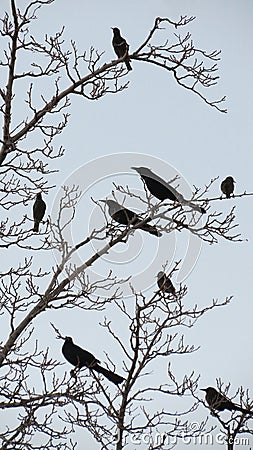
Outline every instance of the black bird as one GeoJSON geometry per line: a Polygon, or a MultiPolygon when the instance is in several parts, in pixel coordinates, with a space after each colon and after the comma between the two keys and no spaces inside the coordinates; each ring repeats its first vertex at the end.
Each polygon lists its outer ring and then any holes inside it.
{"type": "Polygon", "coordinates": [[[39,230],[39,224],[42,220],[44,216],[46,208],[46,203],[43,201],[41,193],[39,193],[36,195],[36,199],[33,206],[33,212],[34,226],[33,230],[34,232],[38,232],[39,230]]]}
{"type": "Polygon", "coordinates": [[[170,279],[164,272],[160,271],[157,275],[157,283],[159,288],[162,292],[169,293],[173,295],[177,294],[176,293],[175,287],[170,279]]]}
{"type": "Polygon", "coordinates": [[[98,372],[102,374],[110,381],[117,385],[123,382],[124,378],[117,374],[111,371],[104,368],[99,365],[100,361],[95,358],[91,353],[74,344],[71,337],[66,337],[64,343],[62,347],[62,352],[67,361],[73,365],[77,368],[87,367],[98,372]]]}
{"type": "Polygon", "coordinates": [[[233,194],[234,190],[234,185],[235,181],[232,176],[228,176],[225,180],[223,180],[220,187],[221,187],[221,191],[226,195],[226,198],[230,198],[231,194],[233,194]]]}
{"type": "Polygon", "coordinates": [[[122,58],[124,55],[126,56],[124,61],[129,72],[132,68],[130,64],[130,60],[128,54],[129,45],[127,43],[125,39],[121,36],[120,31],[119,29],[115,27],[116,28],[112,28],[113,32],[113,37],[112,44],[115,52],[118,57],[118,58],[122,58]]]}
{"type": "Polygon", "coordinates": [[[186,200],[175,188],[170,185],[156,174],[152,172],[149,168],[143,167],[132,167],[132,169],[136,170],[144,181],[147,188],[153,196],[162,201],[166,199],[173,200],[171,201],[177,202],[183,205],[189,206],[193,209],[201,213],[202,214],[206,213],[205,209],[191,202],[186,200]]]}
{"type": "MultiPolygon", "coordinates": [[[[143,220],[134,212],[124,207],[113,200],[102,200],[102,202],[106,203],[108,207],[109,211],[109,215],[117,222],[123,225],[136,225],[142,222],[143,220]]],[[[158,237],[160,237],[162,234],[158,231],[156,227],[148,224],[147,223],[143,223],[139,228],[149,233],[158,237]]]]}
{"type": "Polygon", "coordinates": [[[210,408],[214,410],[221,411],[227,410],[231,411],[236,410],[241,412],[245,414],[251,414],[252,416],[253,412],[236,405],[230,400],[228,399],[222,394],[212,387],[207,387],[209,388],[201,389],[201,390],[206,392],[206,394],[205,398],[210,408]]]}

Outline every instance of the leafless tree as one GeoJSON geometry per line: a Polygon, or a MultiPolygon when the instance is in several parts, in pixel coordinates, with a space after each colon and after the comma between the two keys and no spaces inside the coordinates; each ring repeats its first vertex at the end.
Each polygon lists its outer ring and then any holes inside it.
{"type": "MultiPolygon", "coordinates": [[[[152,294],[138,291],[129,279],[118,279],[109,268],[107,276],[93,281],[89,278],[88,269],[119,243],[128,242],[143,223],[152,221],[163,235],[184,230],[211,244],[218,243],[221,238],[234,242],[241,240],[240,233],[235,231],[236,224],[234,207],[227,215],[217,211],[209,212],[210,203],[221,199],[207,196],[214,179],[201,190],[195,187],[191,200],[204,205],[207,210],[206,219],[183,205],[167,202],[155,202],[147,192],[140,196],[133,194],[127,186],[116,186],[112,195],[120,201],[131,199],[142,205],[142,221],[135,225],[121,226],[110,219],[98,199],[95,204],[103,219],[102,224],[73,244],[66,237],[68,228],[75,219],[75,213],[80,193],[76,187],[64,186],[56,219],[48,219],[37,245],[31,244],[28,238],[32,235],[30,220],[26,215],[18,222],[7,216],[2,219],[0,227],[0,246],[6,251],[19,248],[21,261],[2,272],[0,288],[1,294],[0,313],[8,328],[8,336],[0,342],[0,407],[3,412],[1,423],[1,449],[75,449],[72,432],[81,427],[87,429],[102,448],[121,450],[130,439],[140,439],[144,431],[152,437],[155,430],[162,438],[151,444],[152,449],[163,448],[166,439],[171,449],[184,436],[200,435],[206,428],[206,419],[193,431],[188,416],[200,405],[198,399],[189,406],[172,411],[168,404],[162,411],[155,403],[156,399],[195,393],[199,377],[193,373],[186,374],[182,380],[178,380],[171,365],[167,363],[169,356],[190,354],[198,349],[185,343],[182,329],[189,328],[209,310],[229,303],[232,299],[214,300],[201,309],[197,304],[185,307],[186,286],[180,286],[175,295],[162,293],[156,288],[152,294]],[[77,308],[85,314],[104,311],[101,325],[122,354],[122,370],[125,381],[120,388],[110,387],[104,378],[89,369],[78,371],[75,378],[68,375],[62,367],[61,358],[53,359],[49,349],[43,349],[34,336],[41,314],[64,309],[77,308]],[[57,253],[57,262],[52,270],[37,268],[38,254],[53,250],[57,253]],[[119,332],[108,316],[112,303],[129,336],[119,332]],[[79,249],[87,249],[88,257],[78,265],[73,258],[79,249]],[[127,282],[132,292],[131,303],[124,298],[122,288],[127,282]],[[158,362],[164,374],[158,378],[156,369],[158,362]]],[[[0,154],[1,177],[0,186],[2,211],[9,214],[32,199],[38,190],[45,192],[54,187],[49,183],[51,173],[55,172],[54,160],[64,156],[64,147],[55,148],[55,139],[67,127],[71,96],[77,95],[87,100],[94,100],[110,93],[119,93],[129,87],[122,58],[103,64],[103,55],[92,48],[80,54],[73,40],[68,51],[64,41],[64,28],[52,36],[46,35],[43,43],[30,34],[29,27],[42,6],[49,7],[53,0],[35,0],[18,9],[16,0],[10,0],[10,8],[1,20],[1,36],[5,50],[0,65],[2,85],[0,89],[3,130],[0,154]],[[15,112],[15,96],[19,91],[28,93],[22,100],[26,109],[21,119],[15,112]],[[18,61],[28,61],[31,54],[32,62],[25,67],[18,65],[18,61]],[[33,147],[30,136],[37,136],[37,148],[33,147]],[[45,93],[42,86],[43,79],[47,79],[45,93]]],[[[204,94],[204,89],[217,84],[217,65],[219,50],[209,53],[195,48],[190,33],[175,35],[161,44],[156,44],[162,25],[169,32],[185,27],[195,18],[181,17],[177,22],[164,18],[157,18],[146,39],[129,57],[133,61],[154,64],[171,73],[178,84],[196,94],[206,103],[221,112],[224,99],[210,101],[204,94]]],[[[53,323],[57,338],[64,338],[64,331],[53,323]]],[[[107,366],[112,370],[116,369],[110,358],[106,353],[107,366]]],[[[173,277],[180,266],[178,261],[169,275],[173,277]]],[[[250,195],[245,192],[237,197],[250,195]]]]}
{"type": "MultiPolygon", "coordinates": [[[[226,445],[227,450],[232,450],[239,445],[244,446],[249,446],[249,439],[248,435],[252,435],[253,432],[252,427],[253,403],[250,397],[249,392],[242,387],[238,388],[234,395],[232,397],[230,391],[231,387],[230,384],[225,386],[221,379],[217,379],[217,390],[224,396],[243,409],[243,411],[234,410],[232,411],[224,410],[226,411],[218,411],[211,408],[206,402],[193,392],[192,393],[196,400],[199,401],[199,405],[202,405],[210,410],[210,415],[213,419],[213,423],[218,422],[220,426],[214,425],[210,426],[207,432],[203,426],[202,433],[202,442],[208,442],[208,440],[204,438],[208,434],[209,444],[213,445],[214,443],[226,445]],[[245,411],[249,411],[248,415],[245,411]]],[[[207,426],[211,419],[205,422],[207,426]]]]}

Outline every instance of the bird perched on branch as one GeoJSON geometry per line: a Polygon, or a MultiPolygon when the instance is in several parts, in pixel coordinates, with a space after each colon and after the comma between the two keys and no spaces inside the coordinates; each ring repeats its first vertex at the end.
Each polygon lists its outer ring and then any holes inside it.
{"type": "Polygon", "coordinates": [[[177,294],[174,286],[171,280],[164,272],[160,271],[157,275],[157,283],[160,290],[165,293],[169,293],[173,295],[177,294]]]}
{"type": "Polygon", "coordinates": [[[229,410],[230,411],[236,410],[241,412],[245,414],[250,414],[252,416],[253,412],[243,408],[235,404],[230,400],[228,399],[222,394],[212,387],[207,387],[209,388],[201,389],[201,390],[206,392],[206,396],[205,397],[206,401],[211,409],[219,411],[229,410]]]}
{"type": "Polygon", "coordinates": [[[119,59],[125,56],[125,64],[128,70],[128,71],[132,70],[128,53],[129,46],[124,38],[121,36],[120,31],[118,28],[114,27],[113,29],[112,27],[113,33],[113,37],[112,44],[115,52],[119,59]]]}
{"type": "Polygon", "coordinates": [[[44,216],[46,208],[46,203],[43,201],[41,193],[39,193],[36,195],[36,199],[33,206],[33,212],[34,226],[33,230],[34,232],[38,232],[39,230],[39,224],[42,220],[44,216]]]}
{"type": "Polygon", "coordinates": [[[64,343],[62,347],[62,352],[67,361],[74,366],[79,369],[83,367],[87,367],[105,376],[108,380],[117,385],[123,382],[124,378],[117,374],[111,371],[106,369],[99,365],[100,361],[95,358],[91,353],[74,344],[71,337],[66,337],[64,343]]]}
{"type": "MultiPolygon", "coordinates": [[[[108,207],[109,211],[109,215],[117,222],[123,225],[137,225],[145,220],[141,218],[134,212],[124,207],[115,201],[113,200],[102,200],[102,202],[106,203],[108,207]]],[[[155,226],[150,225],[147,223],[141,223],[140,229],[158,237],[162,235],[155,226]]]]}
{"type": "Polygon", "coordinates": [[[198,211],[202,214],[206,213],[205,209],[185,199],[175,188],[170,185],[156,174],[152,172],[149,168],[143,167],[131,167],[136,171],[137,171],[145,183],[146,186],[152,195],[161,201],[168,199],[179,203],[183,205],[190,206],[194,210],[198,211]]]}
{"type": "Polygon", "coordinates": [[[232,176],[228,176],[225,180],[223,180],[220,187],[221,187],[221,192],[225,194],[226,198],[230,198],[231,194],[233,194],[234,190],[234,185],[235,181],[232,176]]]}

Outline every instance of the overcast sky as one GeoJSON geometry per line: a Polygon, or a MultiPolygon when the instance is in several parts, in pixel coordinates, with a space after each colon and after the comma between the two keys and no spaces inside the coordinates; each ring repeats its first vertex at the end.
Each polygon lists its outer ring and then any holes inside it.
{"type": "MultiPolygon", "coordinates": [[[[93,102],[76,97],[72,99],[70,124],[57,142],[66,147],[66,156],[58,161],[59,173],[52,180],[59,186],[77,180],[85,192],[80,202],[76,220],[73,226],[73,234],[78,240],[83,238],[97,217],[90,197],[102,198],[110,195],[113,182],[132,185],[136,191],[143,189],[140,180],[130,169],[131,165],[153,166],[154,170],[168,180],[175,172],[182,175],[182,189],[187,194],[193,185],[202,187],[214,177],[220,177],[213,186],[210,196],[220,195],[220,182],[230,174],[236,181],[236,193],[253,192],[252,169],[252,106],[253,102],[252,83],[253,64],[252,59],[252,35],[253,3],[249,0],[197,0],[175,0],[103,1],[59,0],[41,10],[32,30],[33,35],[41,39],[45,33],[53,34],[64,25],[66,42],[74,38],[80,51],[93,47],[104,54],[102,60],[108,62],[115,58],[111,44],[112,34],[110,27],[118,26],[130,45],[130,51],[134,51],[146,37],[157,16],[176,20],[181,15],[196,16],[196,20],[186,27],[192,34],[196,47],[208,50],[222,50],[219,66],[219,80],[217,86],[206,91],[208,99],[216,99],[226,95],[228,114],[223,114],[210,107],[194,94],[178,86],[170,74],[148,64],[132,61],[133,70],[126,77],[130,82],[128,89],[116,95],[108,95],[98,101],[93,102]]],[[[212,210],[228,211],[235,204],[238,230],[247,241],[240,243],[221,241],[218,245],[196,244],[177,236],[159,248],[152,238],[144,238],[144,245],[138,236],[129,241],[127,248],[116,250],[94,268],[93,274],[100,274],[110,266],[121,275],[138,274],[136,281],[137,288],[150,287],[166,258],[172,264],[183,255],[190,244],[199,256],[192,270],[188,270],[184,282],[189,287],[185,301],[203,306],[215,299],[234,295],[232,305],[210,312],[198,322],[194,328],[186,332],[188,342],[202,347],[196,354],[174,360],[175,371],[180,378],[192,369],[201,374],[200,387],[215,386],[215,380],[220,377],[225,384],[231,382],[231,394],[241,385],[253,395],[252,380],[253,372],[251,355],[253,306],[252,301],[252,196],[241,199],[212,203],[212,210]],[[137,258],[131,246],[132,241],[140,253],[137,258]]],[[[98,324],[103,315],[68,310],[51,314],[51,318],[64,334],[73,336],[75,342],[90,350],[103,361],[103,352],[99,338],[103,340],[104,350],[112,353],[120,374],[122,357],[119,350],[111,346],[111,340],[107,342],[98,324]]],[[[44,345],[52,347],[53,357],[63,361],[59,346],[49,325],[49,318],[44,317],[38,319],[45,329],[44,345]]],[[[81,435],[79,448],[99,449],[98,445],[86,433],[81,435]]],[[[50,191],[47,200],[49,213],[57,193],[57,189],[50,191]]],[[[48,265],[49,254],[42,258],[34,264],[48,265]]],[[[206,418],[207,410],[199,407],[199,420],[206,418]]],[[[111,309],[112,321],[117,319],[111,309]]],[[[55,258],[51,254],[51,266],[55,258]]],[[[63,369],[70,370],[68,363],[63,369]]]]}

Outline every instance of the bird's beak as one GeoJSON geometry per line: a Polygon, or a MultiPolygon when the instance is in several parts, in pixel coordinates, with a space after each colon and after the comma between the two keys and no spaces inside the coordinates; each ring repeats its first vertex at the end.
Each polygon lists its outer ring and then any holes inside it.
{"type": "Polygon", "coordinates": [[[111,27],[112,31],[114,28],[115,27],[111,27]]]}
{"type": "Polygon", "coordinates": [[[204,388],[201,389],[199,390],[206,391],[206,388],[202,389],[204,388]]]}
{"type": "Polygon", "coordinates": [[[100,200],[100,202],[105,203],[107,203],[107,200],[100,200]]]}

